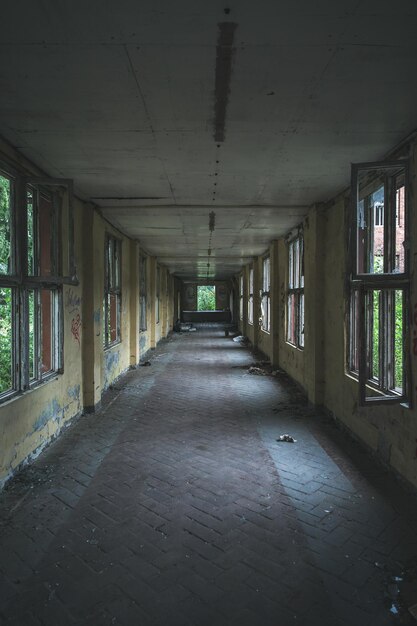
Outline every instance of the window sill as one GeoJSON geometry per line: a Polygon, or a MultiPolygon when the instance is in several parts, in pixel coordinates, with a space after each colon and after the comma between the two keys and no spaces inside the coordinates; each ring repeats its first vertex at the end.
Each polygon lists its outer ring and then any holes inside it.
{"type": "Polygon", "coordinates": [[[0,398],[0,410],[15,401],[22,398],[31,393],[41,388],[51,382],[56,381],[63,372],[59,373],[55,372],[49,376],[41,381],[36,381],[31,384],[28,389],[23,390],[19,391],[14,391],[7,394],[0,398]]]}
{"type": "Polygon", "coordinates": [[[113,342],[110,344],[103,346],[104,353],[105,352],[109,350],[122,343],[122,341],[121,339],[117,339],[119,340],[113,342]]]}
{"type": "Polygon", "coordinates": [[[285,342],[285,343],[292,348],[301,352],[303,352],[305,348],[305,346],[298,346],[288,341],[285,342]]]}

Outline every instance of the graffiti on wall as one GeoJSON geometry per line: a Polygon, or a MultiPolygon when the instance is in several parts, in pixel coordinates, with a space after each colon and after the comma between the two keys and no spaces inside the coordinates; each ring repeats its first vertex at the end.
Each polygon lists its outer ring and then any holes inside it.
{"type": "Polygon", "coordinates": [[[71,332],[75,341],[77,341],[77,342],[80,347],[80,343],[81,321],[81,317],[79,313],[72,319],[71,326],[71,332]]]}

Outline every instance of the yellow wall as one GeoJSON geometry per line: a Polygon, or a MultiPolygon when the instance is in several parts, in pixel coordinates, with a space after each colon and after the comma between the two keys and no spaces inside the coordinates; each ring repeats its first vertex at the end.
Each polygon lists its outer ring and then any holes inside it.
{"type": "MultiPolygon", "coordinates": [[[[138,243],[126,237],[106,222],[92,205],[75,199],[74,208],[75,242],[75,258],[79,285],[63,286],[64,369],[62,374],[0,405],[0,488],[20,466],[36,456],[72,419],[85,411],[94,410],[100,403],[102,393],[126,370],[137,365],[147,352],[172,330],[174,319],[174,280],[165,267],[161,266],[161,319],[158,325],[153,324],[155,303],[154,298],[156,259],[140,248],[138,243]],[[108,349],[103,348],[104,248],[106,231],[121,239],[122,253],[121,341],[108,349]],[[148,257],[147,280],[148,290],[147,307],[148,329],[139,333],[139,253],[148,257]]],[[[7,145],[0,145],[1,159],[38,176],[42,174],[7,145]]],[[[63,231],[64,240],[69,232],[63,231]]]]}
{"type": "MultiPolygon", "coordinates": [[[[347,212],[349,205],[349,192],[344,192],[327,204],[312,207],[303,223],[305,262],[305,348],[300,350],[286,342],[286,292],[288,265],[288,247],[284,239],[272,243],[263,255],[271,253],[271,285],[272,323],[270,335],[260,329],[257,319],[260,313],[259,299],[255,299],[254,326],[247,325],[246,312],[247,301],[245,297],[244,320],[239,322],[239,329],[249,337],[253,344],[272,360],[274,364],[286,370],[305,390],[311,403],[324,406],[336,419],[374,451],[384,463],[388,464],[417,487],[417,454],[416,450],[417,432],[416,387],[411,382],[412,396],[412,408],[404,408],[399,405],[360,407],[358,382],[345,371],[345,286],[347,267],[347,212]]],[[[417,275],[414,270],[417,259],[417,217],[412,204],[417,198],[417,145],[411,145],[410,207],[411,271],[411,308],[417,301],[417,275]]],[[[255,259],[255,296],[259,293],[261,276],[262,256],[255,259]]],[[[410,345],[412,380],[417,380],[417,359],[410,345]]],[[[249,264],[243,271],[248,274],[249,264]]]]}

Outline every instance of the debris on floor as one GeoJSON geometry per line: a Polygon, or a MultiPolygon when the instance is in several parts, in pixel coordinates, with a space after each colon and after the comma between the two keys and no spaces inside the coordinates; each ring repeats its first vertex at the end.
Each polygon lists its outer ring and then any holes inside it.
{"type": "Polygon", "coordinates": [[[152,365],[150,361],[145,361],[138,364],[143,367],[150,366],[152,365]]]}
{"type": "Polygon", "coordinates": [[[261,368],[253,366],[250,366],[247,373],[255,375],[261,375],[263,376],[267,375],[267,372],[261,368]]]}
{"type": "Polygon", "coordinates": [[[239,335],[232,338],[235,343],[247,344],[249,343],[249,339],[246,337],[242,335],[239,335]]]}
{"type": "Polygon", "coordinates": [[[248,373],[253,375],[272,376],[278,376],[282,374],[285,374],[282,370],[278,369],[274,370],[270,361],[259,361],[251,364],[248,369],[248,373]]]}
{"type": "Polygon", "coordinates": [[[292,435],[287,434],[283,434],[278,437],[276,441],[279,442],[285,442],[294,443],[298,441],[291,436],[292,435]]]}

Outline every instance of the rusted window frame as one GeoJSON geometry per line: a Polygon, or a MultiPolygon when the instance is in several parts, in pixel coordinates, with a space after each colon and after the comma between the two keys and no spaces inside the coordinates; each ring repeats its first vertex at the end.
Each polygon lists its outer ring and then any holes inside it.
{"type": "Polygon", "coordinates": [[[358,163],[352,164],[349,241],[348,252],[349,275],[348,296],[349,300],[347,325],[348,333],[346,364],[347,372],[359,380],[359,405],[364,406],[388,404],[401,404],[406,407],[411,407],[411,374],[409,348],[410,343],[409,330],[410,291],[409,236],[409,162],[405,160],[358,163]],[[405,198],[404,217],[404,273],[395,272],[395,244],[394,235],[395,231],[396,211],[392,185],[389,194],[384,183],[385,206],[384,213],[384,273],[375,274],[358,272],[357,259],[357,227],[358,187],[359,173],[364,171],[375,172],[396,169],[404,169],[405,198]],[[390,381],[393,377],[393,366],[392,341],[387,341],[392,326],[393,296],[395,290],[402,291],[403,295],[402,316],[403,340],[403,389],[401,394],[390,387],[390,381]],[[380,305],[383,311],[382,318],[385,322],[384,327],[379,329],[379,341],[382,346],[379,351],[379,367],[381,381],[373,383],[369,376],[371,369],[370,363],[372,356],[366,337],[371,341],[367,327],[370,323],[367,316],[372,306],[366,303],[367,294],[380,289],[380,305]],[[353,320],[352,294],[356,291],[358,296],[359,331],[358,335],[359,371],[352,370],[352,350],[356,340],[352,336],[353,320]],[[367,389],[373,392],[374,396],[367,395],[367,389]]]}
{"type": "MultiPolygon", "coordinates": [[[[78,286],[74,256],[73,191],[73,180],[30,176],[2,160],[0,164],[0,172],[12,182],[10,207],[13,238],[11,245],[11,258],[12,274],[0,274],[0,286],[12,289],[12,388],[0,394],[0,403],[19,396],[24,392],[47,382],[63,372],[63,300],[62,289],[65,284],[78,286]],[[36,242],[38,258],[33,272],[29,274],[28,259],[27,223],[28,205],[27,191],[30,186],[36,194],[44,193],[51,197],[54,213],[53,236],[51,240],[52,250],[52,259],[55,265],[53,274],[41,275],[39,260],[39,248],[41,244],[38,236],[36,242]],[[42,327],[40,297],[41,290],[51,291],[51,369],[42,373],[41,362],[41,337],[42,327]],[[33,324],[34,362],[32,378],[29,371],[29,292],[34,292],[35,310],[33,324]],[[62,216],[63,194],[67,196],[68,238],[66,242],[68,248],[67,275],[63,275],[63,253],[62,236],[63,220],[62,216]]],[[[35,219],[35,233],[38,226],[35,219]]]]}
{"type": "Polygon", "coordinates": [[[105,235],[104,265],[105,269],[104,284],[104,326],[103,339],[104,349],[106,350],[121,342],[121,309],[122,287],[122,240],[107,231],[105,235]],[[109,336],[109,296],[116,296],[116,339],[112,341],[109,336]],[[110,242],[113,242],[115,255],[112,267],[109,253],[110,247],[110,242]]]}
{"type": "Polygon", "coordinates": [[[301,308],[301,301],[305,302],[304,275],[304,238],[302,226],[299,226],[296,233],[286,239],[288,250],[288,258],[286,310],[286,342],[290,345],[302,351],[305,347],[304,326],[304,311],[305,303],[301,308]],[[289,317],[288,312],[290,297],[294,295],[295,325],[295,343],[290,340],[289,335],[289,317]],[[299,257],[298,262],[298,272],[297,281],[295,281],[295,276],[296,264],[291,256],[291,246],[294,252],[294,244],[298,240],[298,253],[299,257]],[[302,328],[301,327],[301,310],[303,311],[302,328]],[[295,282],[298,282],[299,287],[294,287],[295,282]],[[301,337],[303,334],[303,343],[301,343],[301,337]]]}

